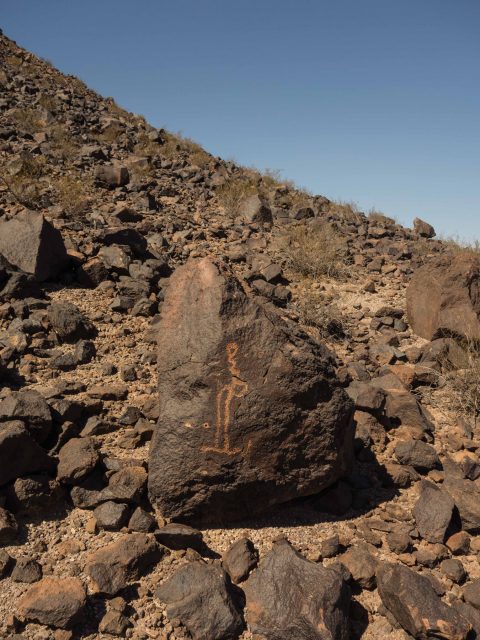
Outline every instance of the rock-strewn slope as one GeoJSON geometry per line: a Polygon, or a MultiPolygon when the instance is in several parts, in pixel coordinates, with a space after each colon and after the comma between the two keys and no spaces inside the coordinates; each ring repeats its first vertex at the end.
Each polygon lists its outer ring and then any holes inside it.
{"type": "MultiPolygon", "coordinates": [[[[451,286],[434,265],[452,263],[448,245],[434,239],[433,227],[416,219],[413,231],[378,213],[367,216],[350,207],[302,192],[276,178],[214,158],[193,143],[153,127],[0,36],[0,636],[47,639],[127,637],[145,639],[288,637],[293,632],[308,638],[459,638],[480,629],[478,480],[480,473],[475,394],[478,366],[474,348],[454,339],[471,331],[443,323],[431,342],[414,334],[419,309],[432,307],[419,270],[410,293],[406,317],[406,290],[413,272],[426,262],[429,279],[445,288],[451,286]],[[206,258],[224,264],[253,309],[264,309],[272,323],[272,336],[261,334],[266,346],[288,327],[287,336],[309,334],[300,344],[326,343],[337,356],[327,356],[323,346],[311,346],[329,360],[326,381],[293,401],[277,376],[281,408],[301,406],[304,420],[339,396],[346,421],[355,403],[355,460],[340,479],[321,494],[266,510],[259,498],[255,516],[224,528],[200,529],[167,520],[151,505],[147,492],[149,448],[161,406],[157,394],[157,366],[164,353],[155,349],[171,274],[188,260],[206,258]]],[[[215,336],[210,341],[222,363],[203,361],[204,370],[231,376],[222,387],[237,419],[245,393],[259,386],[262,352],[247,361],[215,336]]],[[[463,277],[468,284],[469,322],[475,322],[478,282],[475,254],[472,269],[463,277]]],[[[226,458],[204,482],[205,495],[232,477],[231,463],[226,458]]],[[[171,505],[176,503],[167,469],[152,476],[171,505]]],[[[183,392],[205,394],[205,380],[178,380],[178,404],[183,392]]],[[[446,318],[455,294],[432,291],[446,318]]],[[[284,461],[288,472],[305,468],[289,454],[284,461]]],[[[264,452],[268,460],[280,456],[272,438],[264,452]]],[[[256,436],[259,425],[252,419],[243,425],[256,436]]],[[[191,465],[175,480],[188,484],[191,465]]],[[[166,452],[158,431],[153,449],[166,452]]],[[[258,410],[278,411],[262,398],[258,410]]],[[[191,418],[204,418],[201,401],[191,418]]],[[[237,447],[237,441],[224,441],[216,448],[237,447]]],[[[301,456],[301,440],[290,450],[301,456]]]]}

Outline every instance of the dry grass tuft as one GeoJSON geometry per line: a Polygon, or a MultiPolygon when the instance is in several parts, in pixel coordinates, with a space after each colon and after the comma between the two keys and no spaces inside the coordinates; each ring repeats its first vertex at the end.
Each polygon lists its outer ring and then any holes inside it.
{"type": "Polygon", "coordinates": [[[89,187],[93,183],[91,179],[75,177],[70,175],[65,175],[58,178],[54,183],[54,187],[57,202],[68,216],[73,215],[79,215],[85,212],[88,208],[90,204],[90,199],[88,193],[89,187]]]}
{"type": "Polygon", "coordinates": [[[331,224],[325,223],[319,226],[304,225],[290,225],[284,241],[284,251],[290,266],[298,274],[316,279],[321,276],[340,278],[345,276],[347,272],[348,256],[348,250],[345,238],[338,233],[331,224]]]}
{"type": "Polygon", "coordinates": [[[256,183],[246,176],[240,178],[238,177],[227,179],[217,190],[217,197],[227,216],[233,220],[237,218],[240,212],[240,208],[243,201],[246,197],[259,193],[256,183]]]}
{"type": "Polygon", "coordinates": [[[300,320],[305,325],[317,329],[320,337],[327,339],[332,339],[337,340],[342,338],[346,335],[345,321],[338,307],[333,304],[328,304],[320,292],[310,291],[309,294],[301,297],[296,302],[296,306],[300,314],[300,320]]]}
{"type": "Polygon", "coordinates": [[[46,184],[43,178],[46,168],[46,159],[42,156],[37,157],[28,153],[24,153],[14,161],[9,163],[5,156],[1,158],[0,165],[0,180],[3,182],[11,196],[20,204],[30,209],[39,210],[45,206],[46,202],[45,198],[46,184]]]}
{"type": "Polygon", "coordinates": [[[15,122],[19,128],[27,133],[33,134],[43,130],[43,123],[40,114],[36,110],[29,108],[18,108],[11,112],[10,116],[15,122]]]}
{"type": "Polygon", "coordinates": [[[392,226],[396,224],[396,220],[388,216],[381,212],[374,209],[371,209],[368,213],[368,218],[369,222],[387,227],[392,226]]]}

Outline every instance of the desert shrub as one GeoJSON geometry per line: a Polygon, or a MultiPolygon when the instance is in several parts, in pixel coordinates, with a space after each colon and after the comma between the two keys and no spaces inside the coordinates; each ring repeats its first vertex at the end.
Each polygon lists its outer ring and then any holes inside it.
{"type": "Polygon", "coordinates": [[[300,321],[307,326],[316,328],[320,336],[326,339],[340,339],[346,336],[346,332],[345,321],[340,311],[336,305],[327,302],[320,292],[311,291],[306,295],[301,296],[295,303],[300,315],[300,321]]]}
{"type": "Polygon", "coordinates": [[[439,382],[441,383],[443,394],[443,399],[446,407],[456,415],[460,415],[472,420],[476,426],[480,412],[480,345],[476,342],[472,340],[466,340],[463,344],[466,356],[467,364],[464,368],[456,370],[452,368],[448,362],[442,363],[442,369],[443,373],[439,373],[439,382]]]}
{"type": "Polygon", "coordinates": [[[89,186],[91,186],[91,179],[82,176],[82,178],[69,175],[64,175],[57,178],[54,183],[54,188],[57,202],[62,208],[67,215],[78,215],[86,211],[90,203],[88,192],[89,186]]]}
{"type": "Polygon", "coordinates": [[[19,108],[13,110],[10,115],[17,126],[27,133],[32,134],[42,130],[43,126],[40,114],[36,110],[29,108],[19,108]]]}
{"type": "Polygon", "coordinates": [[[4,155],[0,161],[0,178],[11,195],[18,203],[31,209],[41,209],[46,203],[45,196],[46,184],[43,178],[46,168],[46,159],[42,156],[34,156],[28,153],[23,153],[20,157],[9,163],[4,155]]]}
{"type": "Polygon", "coordinates": [[[125,126],[118,122],[112,122],[107,126],[97,135],[97,139],[101,142],[105,143],[110,144],[114,143],[121,135],[125,133],[125,126]]]}
{"type": "Polygon", "coordinates": [[[348,254],[346,239],[328,223],[317,226],[303,224],[290,226],[284,240],[284,251],[291,269],[301,275],[316,278],[323,276],[339,278],[345,276],[347,272],[348,254]]]}
{"type": "Polygon", "coordinates": [[[387,216],[381,212],[374,209],[371,209],[368,213],[368,219],[371,223],[378,224],[385,226],[391,226],[396,224],[395,219],[387,216]]]}
{"type": "Polygon", "coordinates": [[[65,163],[70,162],[77,156],[77,150],[78,152],[77,144],[75,140],[63,125],[56,125],[49,130],[49,140],[52,148],[61,161],[65,163]]]}
{"type": "Polygon", "coordinates": [[[354,223],[362,221],[362,216],[359,211],[357,204],[353,202],[331,201],[325,206],[325,212],[329,215],[334,216],[346,222],[354,222],[354,223]]]}
{"type": "Polygon", "coordinates": [[[5,61],[7,65],[8,66],[16,68],[20,67],[23,63],[23,59],[21,57],[14,55],[10,55],[5,58],[5,61]]]}
{"type": "Polygon", "coordinates": [[[234,219],[239,215],[241,205],[245,198],[258,193],[257,185],[246,176],[240,177],[233,177],[225,181],[217,190],[217,197],[220,204],[229,218],[234,219]]]}
{"type": "Polygon", "coordinates": [[[57,107],[57,102],[55,98],[47,93],[42,93],[38,100],[38,104],[43,108],[50,112],[54,112],[57,107]]]}

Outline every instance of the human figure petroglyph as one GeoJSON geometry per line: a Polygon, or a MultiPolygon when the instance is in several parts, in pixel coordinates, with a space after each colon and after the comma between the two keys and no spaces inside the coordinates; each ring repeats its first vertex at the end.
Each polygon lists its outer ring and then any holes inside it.
{"type": "MultiPolygon", "coordinates": [[[[226,351],[229,371],[231,375],[231,379],[229,383],[223,385],[216,395],[216,426],[213,446],[204,446],[200,449],[205,452],[212,452],[223,453],[229,455],[234,455],[241,452],[243,448],[232,448],[230,442],[230,430],[232,415],[233,402],[235,398],[240,398],[245,396],[249,388],[247,383],[240,378],[240,372],[236,361],[236,357],[238,352],[238,344],[234,342],[229,342],[226,347],[226,351]]],[[[202,425],[205,429],[210,429],[210,424],[207,422],[202,425]]],[[[189,428],[194,428],[190,422],[184,425],[189,428]]],[[[247,445],[247,452],[250,450],[251,444],[250,441],[247,445]]]]}

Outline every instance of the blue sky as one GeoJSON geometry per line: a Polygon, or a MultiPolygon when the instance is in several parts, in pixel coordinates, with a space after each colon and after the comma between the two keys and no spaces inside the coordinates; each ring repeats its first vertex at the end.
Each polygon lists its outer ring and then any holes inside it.
{"type": "Polygon", "coordinates": [[[0,0],[0,24],[6,34],[22,46],[47,59],[64,72],[74,74],[105,96],[113,96],[122,107],[145,116],[151,123],[193,138],[214,154],[263,169],[273,167],[302,186],[333,199],[354,200],[364,211],[374,207],[409,225],[415,215],[429,220],[443,235],[456,235],[467,239],[480,238],[480,0],[115,0],[42,0],[0,0]]]}

